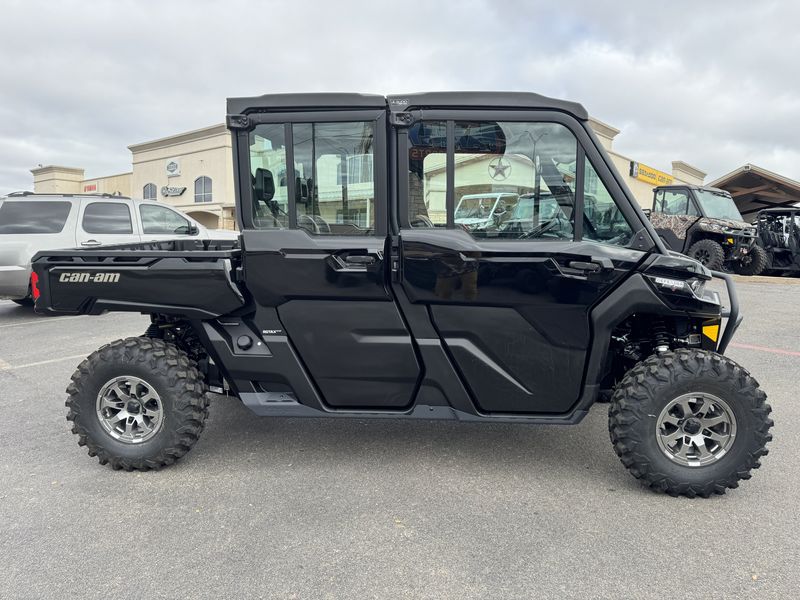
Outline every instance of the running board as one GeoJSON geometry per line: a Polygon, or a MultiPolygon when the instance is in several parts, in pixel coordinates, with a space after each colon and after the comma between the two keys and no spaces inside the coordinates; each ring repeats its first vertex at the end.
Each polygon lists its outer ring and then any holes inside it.
{"type": "Polygon", "coordinates": [[[401,411],[350,409],[318,410],[298,402],[290,392],[256,392],[254,393],[241,393],[239,397],[245,406],[258,416],[310,418],[332,417],[353,418],[444,420],[452,420],[468,422],[483,421],[536,424],[574,424],[581,421],[588,412],[580,410],[564,415],[470,414],[453,408],[449,406],[417,405],[411,410],[401,411]]]}

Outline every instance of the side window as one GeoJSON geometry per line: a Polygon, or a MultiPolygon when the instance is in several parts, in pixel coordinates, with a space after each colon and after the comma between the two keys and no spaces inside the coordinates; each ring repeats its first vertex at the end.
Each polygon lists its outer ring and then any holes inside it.
{"type": "Polygon", "coordinates": [[[153,201],[157,200],[157,186],[153,183],[147,183],[143,188],[143,196],[142,196],[144,200],[153,200],[153,201]]]}
{"type": "Polygon", "coordinates": [[[633,235],[633,231],[608,190],[598,176],[596,171],[587,156],[585,160],[584,181],[584,208],[583,239],[623,246],[629,243],[633,235]]]}
{"type": "Polygon", "coordinates": [[[689,201],[688,195],[685,191],[661,190],[657,193],[656,211],[671,215],[678,215],[695,214],[697,211],[689,212],[689,209],[693,207],[689,201]]]}
{"type": "Polygon", "coordinates": [[[293,124],[293,137],[295,188],[295,202],[298,227],[316,235],[372,235],[375,227],[375,188],[373,163],[374,155],[374,127],[372,122],[339,122],[331,123],[293,124]]]}
{"type": "Polygon", "coordinates": [[[457,226],[462,226],[475,237],[507,239],[573,239],[573,234],[577,141],[565,126],[551,123],[507,122],[456,122],[455,126],[454,219],[457,226]]]}
{"type": "Polygon", "coordinates": [[[409,154],[408,158],[409,196],[409,221],[412,227],[445,227],[447,222],[446,207],[446,187],[447,183],[446,168],[446,121],[424,121],[414,124],[409,131],[409,154]]]}
{"type": "Polygon", "coordinates": [[[194,190],[194,201],[197,203],[201,203],[212,202],[212,179],[206,176],[202,176],[195,179],[194,190]]]}
{"type": "Polygon", "coordinates": [[[255,227],[259,229],[284,228],[288,227],[288,203],[287,178],[292,175],[287,170],[285,128],[284,124],[260,124],[251,132],[249,141],[250,155],[251,183],[253,187],[253,218],[255,227]]]}
{"type": "Polygon", "coordinates": [[[0,235],[27,234],[41,234],[58,233],[63,230],[67,219],[71,211],[72,204],[68,202],[56,201],[15,201],[5,200],[0,203],[0,235]]]}
{"type": "Polygon", "coordinates": [[[88,233],[103,234],[129,234],[133,232],[130,210],[127,204],[110,202],[94,202],[87,205],[84,211],[82,223],[83,230],[88,233]]]}
{"type": "MultiPolygon", "coordinates": [[[[479,121],[454,121],[453,223],[478,238],[507,239],[573,239],[576,172],[577,141],[567,128],[559,124],[547,123],[479,121]]],[[[447,191],[446,125],[444,121],[416,123],[409,131],[409,221],[413,227],[443,227],[447,224],[446,201],[447,191]]]]}
{"type": "Polygon", "coordinates": [[[144,234],[188,234],[189,230],[189,221],[172,210],[161,206],[141,204],[139,208],[144,234]]]}

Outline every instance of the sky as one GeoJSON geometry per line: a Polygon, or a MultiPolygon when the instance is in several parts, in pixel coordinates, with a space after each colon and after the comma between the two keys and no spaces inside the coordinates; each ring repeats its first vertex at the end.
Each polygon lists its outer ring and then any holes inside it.
{"type": "Polygon", "coordinates": [[[797,62],[800,55],[800,3],[761,1],[653,2],[549,0],[463,0],[446,2],[320,1],[264,1],[148,0],[78,1],[0,0],[0,194],[32,187],[31,167],[52,164],[85,168],[87,178],[131,170],[129,145],[223,122],[226,97],[282,92],[349,91],[383,94],[441,90],[527,90],[582,103],[593,116],[622,130],[613,145],[617,151],[661,170],[670,171],[672,160],[683,160],[709,173],[708,182],[748,162],[800,180],[800,69],[797,62]]]}

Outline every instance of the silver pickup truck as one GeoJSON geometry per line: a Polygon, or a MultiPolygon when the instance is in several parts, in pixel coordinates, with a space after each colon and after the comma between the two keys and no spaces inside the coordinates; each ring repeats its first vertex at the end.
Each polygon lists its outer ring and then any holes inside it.
{"type": "Polygon", "coordinates": [[[210,231],[186,215],[169,206],[153,201],[147,201],[116,196],[96,195],[35,194],[24,192],[0,198],[0,298],[9,298],[20,304],[30,304],[31,258],[39,251],[115,244],[190,238],[197,239],[236,239],[236,231],[210,231]]]}

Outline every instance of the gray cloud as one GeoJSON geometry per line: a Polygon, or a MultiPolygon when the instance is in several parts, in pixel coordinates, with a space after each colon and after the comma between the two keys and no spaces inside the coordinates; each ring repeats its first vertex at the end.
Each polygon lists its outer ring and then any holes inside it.
{"type": "Polygon", "coordinates": [[[800,11],[792,2],[673,2],[658,6],[652,4],[518,1],[398,4],[378,2],[209,2],[204,0],[157,2],[115,0],[104,2],[5,2],[2,13],[4,25],[0,51],[0,192],[31,188],[30,168],[43,162],[85,167],[91,177],[130,169],[127,145],[222,121],[225,97],[287,91],[359,91],[376,93],[457,89],[529,90],[582,102],[593,115],[624,130],[615,143],[619,151],[666,170],[671,160],[682,159],[708,171],[712,178],[749,161],[800,179],[800,154],[793,125],[800,117],[800,88],[795,61],[800,52],[800,38],[793,29],[800,11]]]}

